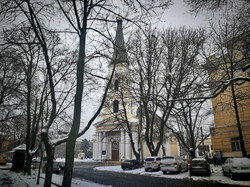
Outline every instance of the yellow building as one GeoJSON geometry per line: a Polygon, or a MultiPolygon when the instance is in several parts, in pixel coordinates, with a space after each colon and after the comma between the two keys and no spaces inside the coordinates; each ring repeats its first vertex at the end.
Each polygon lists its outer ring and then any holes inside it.
{"type": "Polygon", "coordinates": [[[10,142],[9,141],[9,137],[0,132],[1,136],[0,134],[0,164],[6,164],[8,158],[9,152],[9,146],[10,142]]]}
{"type": "MultiPolygon", "coordinates": [[[[229,85],[220,95],[212,99],[212,102],[214,114],[214,127],[211,128],[211,134],[212,140],[213,150],[219,154],[222,154],[222,157],[227,157],[242,156],[242,152],[240,140],[240,133],[242,132],[243,141],[246,152],[249,156],[250,152],[250,82],[235,81],[233,86],[229,85]],[[235,111],[236,106],[238,108],[238,116],[239,122],[237,126],[237,114],[235,111]],[[235,105],[233,98],[234,93],[235,95],[237,105],[235,105]]],[[[240,76],[245,77],[249,77],[249,72],[243,72],[242,68],[249,64],[249,60],[250,32],[244,34],[225,43],[223,47],[227,48],[227,54],[218,58],[211,56],[207,65],[208,69],[211,83],[221,80],[229,80],[240,76]]],[[[227,81],[223,83],[228,83],[227,81]]]]}

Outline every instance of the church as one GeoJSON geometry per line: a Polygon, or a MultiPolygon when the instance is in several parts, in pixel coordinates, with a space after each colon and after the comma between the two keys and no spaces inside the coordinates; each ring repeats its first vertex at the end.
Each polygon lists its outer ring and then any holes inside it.
{"type": "MultiPolygon", "coordinates": [[[[127,52],[125,46],[122,23],[122,19],[118,18],[117,23],[116,35],[114,43],[112,58],[108,66],[109,70],[107,77],[110,77],[115,63],[114,75],[112,81],[112,83],[108,92],[104,107],[101,113],[101,118],[102,120],[94,124],[95,132],[93,139],[93,160],[105,160],[120,161],[126,159],[135,159],[132,149],[130,138],[128,132],[128,128],[125,123],[122,122],[124,117],[124,112],[126,112],[126,121],[129,121],[130,132],[133,138],[135,150],[138,151],[142,159],[151,156],[149,151],[143,138],[143,129],[140,129],[138,114],[138,105],[129,94],[128,87],[126,81],[126,77],[129,77],[129,62],[127,52]]],[[[163,144],[167,155],[180,155],[180,151],[178,142],[174,136],[167,132],[163,144]]],[[[162,156],[162,149],[157,156],[162,156]]]]}

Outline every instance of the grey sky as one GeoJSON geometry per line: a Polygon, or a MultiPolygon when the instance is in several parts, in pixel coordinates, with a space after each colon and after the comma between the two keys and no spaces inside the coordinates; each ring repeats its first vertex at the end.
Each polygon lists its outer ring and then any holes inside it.
{"type": "Polygon", "coordinates": [[[198,16],[192,15],[187,11],[189,11],[189,7],[182,1],[184,0],[174,0],[174,5],[170,7],[170,8],[166,10],[162,18],[164,21],[163,26],[164,24],[164,28],[169,27],[179,27],[185,25],[189,27],[196,27],[205,26],[207,22],[206,19],[206,17],[200,14],[198,16]]]}

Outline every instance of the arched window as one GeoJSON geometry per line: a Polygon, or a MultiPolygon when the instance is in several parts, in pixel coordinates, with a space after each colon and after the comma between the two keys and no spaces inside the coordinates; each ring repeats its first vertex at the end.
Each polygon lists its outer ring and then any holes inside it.
{"type": "Polygon", "coordinates": [[[117,80],[115,80],[114,89],[117,90],[118,90],[119,86],[119,81],[117,80]]]}
{"type": "Polygon", "coordinates": [[[116,99],[113,103],[113,112],[116,113],[119,111],[119,101],[117,100],[116,99]]]}

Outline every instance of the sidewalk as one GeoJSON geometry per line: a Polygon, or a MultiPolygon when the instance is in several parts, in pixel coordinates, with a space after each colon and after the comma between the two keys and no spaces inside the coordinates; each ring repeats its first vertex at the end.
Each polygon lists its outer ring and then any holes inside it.
{"type": "MultiPolygon", "coordinates": [[[[41,173],[40,182],[40,184],[38,185],[36,184],[37,178],[37,174],[38,170],[32,170],[32,174],[31,176],[23,175],[23,173],[20,173],[12,172],[9,170],[11,166],[12,165],[8,165],[4,166],[0,166],[0,186],[3,187],[43,187],[45,174],[41,173]]],[[[72,183],[71,187],[83,187],[81,186],[88,187],[103,187],[106,185],[102,185],[85,180],[73,179],[72,178],[72,183]]],[[[52,182],[53,182],[51,186],[54,187],[61,185],[63,177],[64,176],[60,175],[53,174],[52,182]],[[56,184],[58,185],[53,185],[56,184]]]]}

